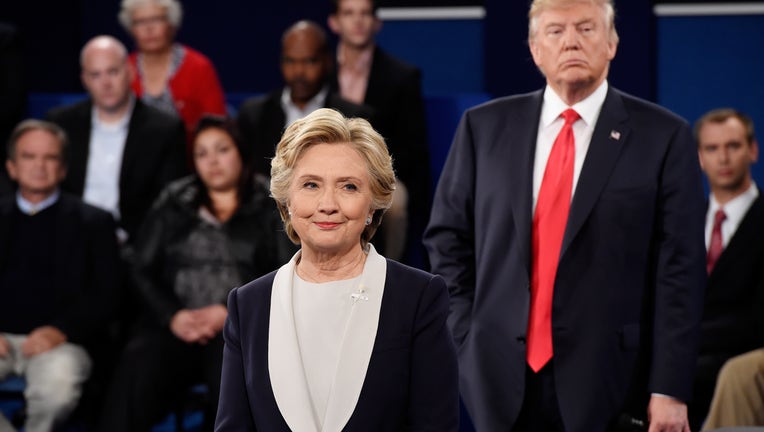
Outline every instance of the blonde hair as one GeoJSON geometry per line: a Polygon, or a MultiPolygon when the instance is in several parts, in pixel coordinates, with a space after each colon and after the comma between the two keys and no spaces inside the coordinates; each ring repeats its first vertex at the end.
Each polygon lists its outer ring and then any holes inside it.
{"type": "Polygon", "coordinates": [[[180,27],[182,20],[183,12],[181,3],[177,0],[122,0],[118,16],[118,20],[125,29],[130,32],[132,24],[132,14],[135,8],[146,5],[156,5],[165,8],[167,13],[167,20],[170,25],[176,29],[180,27]]]}
{"type": "Polygon", "coordinates": [[[371,223],[362,232],[360,241],[364,250],[380,224],[384,213],[390,207],[395,187],[395,176],[392,164],[392,159],[383,138],[366,120],[359,118],[347,118],[333,109],[321,108],[294,123],[287,128],[277,146],[275,155],[271,162],[271,178],[270,187],[271,195],[276,202],[287,234],[295,244],[299,244],[300,240],[292,225],[288,209],[289,190],[296,164],[307,149],[316,144],[348,144],[359,153],[366,163],[369,174],[373,214],[371,223]]]}
{"type": "Polygon", "coordinates": [[[613,0],[532,0],[528,14],[529,27],[528,34],[528,38],[529,44],[535,36],[538,29],[538,18],[542,12],[549,9],[569,7],[579,3],[588,3],[599,7],[603,10],[610,35],[610,41],[617,44],[619,39],[615,26],[615,12],[613,0]]]}

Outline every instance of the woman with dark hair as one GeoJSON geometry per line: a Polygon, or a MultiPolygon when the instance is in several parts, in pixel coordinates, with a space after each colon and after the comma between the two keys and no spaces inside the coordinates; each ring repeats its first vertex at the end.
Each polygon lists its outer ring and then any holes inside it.
{"type": "Polygon", "coordinates": [[[196,173],[168,185],[154,205],[137,237],[131,274],[133,284],[145,306],[145,316],[123,354],[103,415],[102,430],[146,431],[166,414],[177,400],[185,395],[190,384],[204,382],[209,389],[205,416],[206,430],[211,430],[217,406],[223,346],[221,332],[227,315],[226,300],[229,291],[254,277],[267,273],[287,261],[294,251],[283,232],[276,207],[268,195],[268,184],[264,178],[252,175],[243,158],[235,126],[223,118],[204,117],[200,122],[193,143],[193,160],[196,173]]]}

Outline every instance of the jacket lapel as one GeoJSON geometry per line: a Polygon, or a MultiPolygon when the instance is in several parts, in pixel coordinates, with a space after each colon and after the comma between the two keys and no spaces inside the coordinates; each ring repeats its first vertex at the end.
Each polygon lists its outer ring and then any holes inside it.
{"type": "Polygon", "coordinates": [[[507,129],[501,140],[508,143],[517,142],[518,146],[509,150],[510,154],[507,170],[510,178],[509,184],[513,189],[508,195],[511,203],[515,227],[522,250],[522,255],[526,268],[530,275],[530,256],[532,221],[533,210],[532,206],[533,170],[540,112],[543,99],[543,91],[538,91],[533,93],[524,106],[517,113],[517,118],[512,120],[512,124],[518,127],[507,129]]]}
{"type": "Polygon", "coordinates": [[[560,256],[563,256],[590,213],[608,180],[621,152],[623,144],[628,140],[631,129],[624,123],[628,118],[628,114],[618,93],[611,88],[609,90],[595,126],[587,154],[581,171],[572,202],[565,232],[560,256]]]}
{"type": "Polygon", "coordinates": [[[359,297],[354,303],[342,341],[334,382],[330,393],[322,431],[327,432],[340,432],[350,418],[358,401],[371,357],[376,337],[386,277],[387,262],[370,244],[370,250],[365,264],[361,281],[361,287],[358,293],[359,297]]]}
{"type": "MultiPolygon", "coordinates": [[[[141,142],[141,125],[145,124],[144,116],[145,112],[143,103],[140,99],[135,98],[133,110],[128,125],[128,131],[125,142],[121,166],[119,176],[119,184],[120,192],[129,189],[131,179],[126,174],[133,172],[142,172],[142,170],[134,170],[132,166],[138,162],[142,153],[141,142]]],[[[120,208],[121,206],[122,196],[120,196],[120,208]]]]}
{"type": "Polygon", "coordinates": [[[275,400],[280,411],[285,421],[291,430],[295,431],[318,432],[315,419],[313,415],[314,410],[308,387],[298,343],[297,338],[292,303],[293,274],[300,251],[289,262],[278,270],[275,276],[273,284],[270,309],[268,347],[268,368],[275,400]]]}
{"type": "MultiPolygon", "coordinates": [[[[371,247],[361,279],[363,291],[358,292],[359,297],[354,304],[342,341],[337,368],[327,406],[322,431],[340,432],[351,416],[359,398],[375,342],[386,275],[386,260],[371,247]]],[[[277,406],[289,428],[295,431],[318,432],[312,401],[309,392],[296,332],[292,302],[293,275],[299,252],[288,263],[280,268],[274,278],[270,309],[268,356],[269,373],[277,406]]]]}

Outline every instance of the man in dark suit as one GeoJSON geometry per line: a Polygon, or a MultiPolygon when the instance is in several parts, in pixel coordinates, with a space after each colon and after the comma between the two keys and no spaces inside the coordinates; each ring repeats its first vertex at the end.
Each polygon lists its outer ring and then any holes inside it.
{"type": "Polygon", "coordinates": [[[689,406],[690,424],[692,430],[699,430],[706,416],[720,369],[729,358],[764,346],[762,335],[764,326],[764,253],[764,203],[752,178],[751,165],[758,159],[758,149],[752,120],[747,115],[732,109],[716,109],[707,113],[696,122],[695,128],[700,164],[708,180],[711,192],[706,217],[706,238],[708,281],[702,323],[702,334],[692,400],[689,406]]]}
{"type": "Polygon", "coordinates": [[[332,64],[325,31],[317,24],[311,21],[300,21],[287,28],[282,37],[281,71],[286,85],[282,88],[275,90],[268,94],[251,98],[242,103],[238,116],[238,124],[246,147],[251,151],[254,169],[260,173],[270,177],[270,160],[286,126],[319,108],[333,108],[349,117],[362,117],[369,120],[372,115],[371,109],[345,100],[329,89],[328,79],[332,64]]]}
{"type": "Polygon", "coordinates": [[[25,396],[27,401],[25,430],[32,432],[48,431],[65,420],[78,404],[84,383],[91,374],[94,364],[93,350],[103,343],[103,330],[114,309],[115,289],[118,282],[118,256],[115,222],[109,213],[83,203],[78,198],[59,192],[59,185],[66,172],[65,157],[66,133],[54,124],[37,120],[27,120],[17,126],[10,138],[6,165],[11,178],[18,183],[17,194],[0,198],[0,380],[11,374],[23,375],[26,380],[25,396]]]}
{"type": "Polygon", "coordinates": [[[444,275],[451,293],[450,323],[460,355],[460,393],[478,431],[535,431],[600,432],[649,419],[650,431],[688,431],[686,402],[690,399],[705,281],[702,213],[703,201],[700,172],[689,124],[669,111],[609,87],[606,77],[618,44],[612,1],[533,0],[529,11],[529,47],[533,59],[546,78],[545,90],[498,99],[467,111],[462,118],[436,192],[431,219],[425,238],[434,273],[444,275]]]}
{"type": "Polygon", "coordinates": [[[337,67],[332,78],[332,88],[337,90],[345,99],[372,107],[375,111],[375,125],[384,137],[394,160],[398,183],[393,205],[386,215],[383,225],[384,254],[389,258],[409,261],[415,258],[404,254],[421,250],[421,238],[430,210],[430,166],[426,127],[425,105],[421,85],[421,74],[419,69],[392,56],[376,44],[375,37],[382,27],[382,21],[377,18],[378,3],[374,0],[332,0],[333,10],[328,20],[329,28],[340,37],[337,49],[337,67]]]}
{"type": "Polygon", "coordinates": [[[87,100],[51,110],[47,115],[48,119],[58,124],[66,130],[72,143],[68,174],[61,189],[82,197],[84,201],[110,211],[115,215],[128,240],[135,234],[151,204],[165,184],[184,175],[186,171],[185,138],[182,121],[149,106],[133,96],[130,87],[133,72],[127,61],[127,52],[123,44],[111,36],[97,36],[86,44],[81,52],[82,81],[90,96],[87,100]]]}

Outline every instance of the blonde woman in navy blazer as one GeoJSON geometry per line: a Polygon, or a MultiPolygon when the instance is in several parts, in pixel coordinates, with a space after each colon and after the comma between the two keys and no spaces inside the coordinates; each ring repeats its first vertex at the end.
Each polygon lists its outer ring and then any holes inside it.
{"type": "Polygon", "coordinates": [[[395,181],[391,160],[383,139],[364,119],[348,119],[332,109],[320,109],[291,125],[284,133],[271,166],[271,194],[277,202],[288,236],[302,247],[290,262],[276,271],[231,292],[228,302],[229,315],[224,330],[225,347],[219,407],[216,424],[216,431],[297,431],[301,432],[376,431],[456,431],[458,426],[458,394],[456,354],[446,322],[449,300],[443,279],[381,257],[369,242],[391,202],[395,181]]]}

